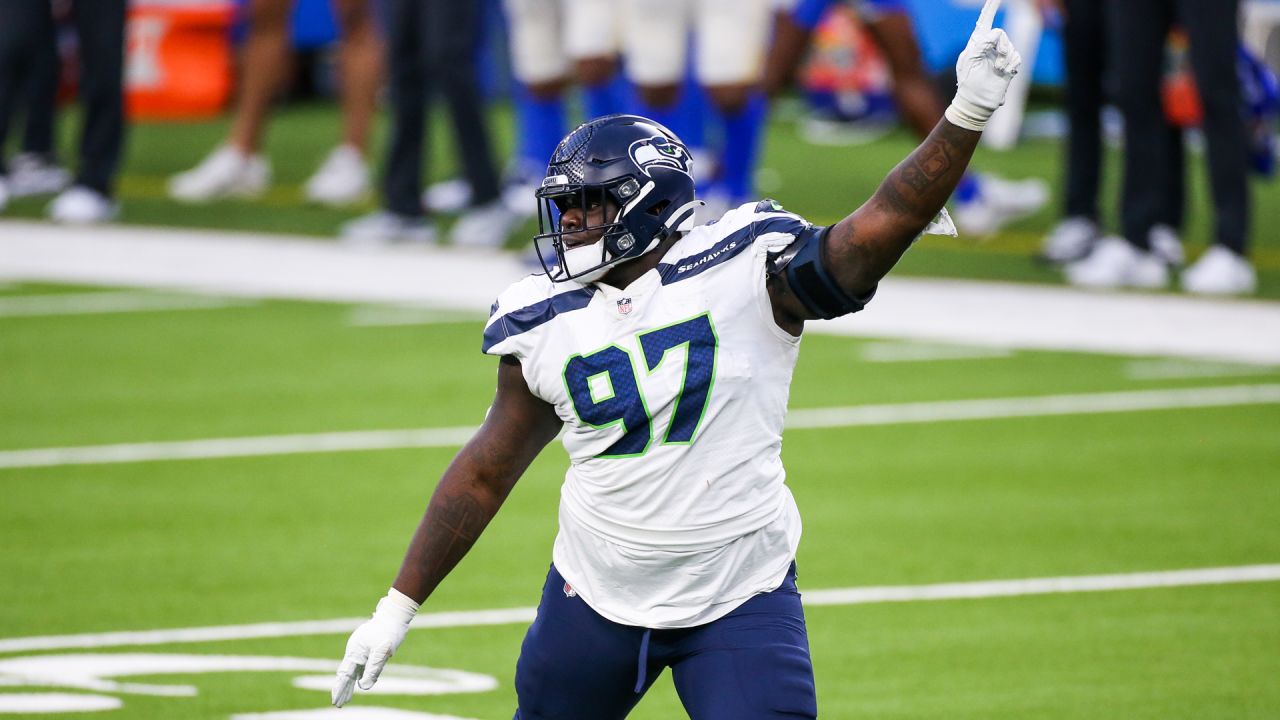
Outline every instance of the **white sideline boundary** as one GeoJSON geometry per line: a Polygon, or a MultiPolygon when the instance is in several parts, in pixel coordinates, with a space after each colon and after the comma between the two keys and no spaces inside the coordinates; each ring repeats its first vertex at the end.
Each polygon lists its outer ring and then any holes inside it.
{"type": "MultiPolygon", "coordinates": [[[[1274,404],[1280,403],[1280,384],[1266,384],[986,399],[800,409],[789,411],[785,429],[792,430],[1071,415],[1274,404]]],[[[475,433],[475,427],[436,428],[339,432],[70,447],[59,447],[0,451],[0,469],[284,455],[289,454],[456,447],[465,443],[475,433]]]]}
{"type": "Polygon", "coordinates": [[[113,292],[92,292],[6,297],[0,297],[0,318],[57,316],[189,310],[220,309],[230,307],[252,305],[252,300],[208,295],[161,293],[150,291],[117,291],[113,292]]]}
{"type": "MultiPolygon", "coordinates": [[[[897,586],[876,586],[803,591],[804,603],[808,607],[1026,596],[1280,581],[1280,564],[1269,564],[1133,573],[897,586]]],[[[267,623],[159,630],[27,637],[0,639],[0,653],[156,645],[339,634],[348,633],[368,618],[361,617],[316,621],[267,623]]],[[[412,629],[439,628],[458,628],[529,623],[535,618],[536,608],[430,613],[417,616],[412,623],[412,629]]]]}
{"type": "MultiPolygon", "coordinates": [[[[314,238],[146,227],[111,226],[87,230],[34,222],[0,221],[0,281],[43,281],[160,288],[260,298],[278,298],[365,303],[417,303],[484,313],[501,290],[528,272],[514,254],[446,248],[397,248],[381,252],[361,252],[314,238]]],[[[1020,349],[1076,351],[1280,364],[1280,303],[1140,293],[1096,293],[1067,288],[1008,283],[888,277],[867,311],[832,321],[810,323],[806,332],[1020,349]]]]}

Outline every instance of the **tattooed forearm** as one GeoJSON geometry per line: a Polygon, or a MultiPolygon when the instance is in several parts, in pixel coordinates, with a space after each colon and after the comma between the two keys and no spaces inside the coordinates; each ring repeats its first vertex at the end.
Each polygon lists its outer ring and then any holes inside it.
{"type": "Polygon", "coordinates": [[[974,150],[979,134],[960,128],[943,121],[919,147],[890,173],[872,201],[880,200],[894,213],[902,216],[904,232],[910,231],[912,238],[937,214],[956,187],[974,150]]]}
{"type": "MultiPolygon", "coordinates": [[[[498,511],[515,482],[540,447],[554,435],[555,428],[528,434],[545,435],[536,446],[524,449],[507,432],[487,432],[483,429],[464,447],[444,474],[433,494],[411,542],[394,585],[397,589],[418,600],[427,597],[466,554],[498,511]]],[[[516,412],[509,410],[505,417],[513,416],[516,412]]]]}
{"type": "Polygon", "coordinates": [[[412,540],[395,584],[398,589],[419,600],[428,596],[471,548],[500,506],[500,501],[484,490],[468,484],[450,482],[447,474],[434,494],[412,540]]]}
{"type": "Polygon", "coordinates": [[[946,172],[953,164],[948,152],[948,147],[943,143],[926,143],[904,163],[901,174],[901,180],[914,191],[918,193],[926,191],[928,187],[946,172]]]}
{"type": "Polygon", "coordinates": [[[457,562],[474,543],[493,515],[485,509],[474,496],[464,493],[443,496],[429,508],[425,518],[429,532],[424,540],[426,545],[424,555],[428,558],[427,573],[432,576],[441,576],[457,562]]]}
{"type": "Polygon", "coordinates": [[[867,203],[833,227],[828,236],[826,249],[831,269],[843,288],[852,295],[859,296],[872,290],[941,209],[958,184],[976,147],[980,133],[962,129],[943,119],[914,152],[893,169],[867,203]]]}
{"type": "Polygon", "coordinates": [[[411,542],[394,585],[397,590],[420,602],[429,596],[444,578],[467,553],[496,514],[520,477],[542,448],[554,438],[562,424],[553,406],[533,396],[526,385],[519,362],[513,359],[499,364],[498,390],[492,408],[480,430],[466,443],[445,472],[434,492],[411,542]]]}

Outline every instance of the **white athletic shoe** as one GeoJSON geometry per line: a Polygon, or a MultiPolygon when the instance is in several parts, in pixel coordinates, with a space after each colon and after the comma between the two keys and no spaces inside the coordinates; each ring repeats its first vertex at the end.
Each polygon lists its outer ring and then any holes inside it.
{"type": "Polygon", "coordinates": [[[423,206],[434,212],[451,213],[461,213],[470,205],[472,194],[472,188],[467,180],[460,178],[453,178],[428,185],[423,192],[421,200],[423,206]]]}
{"type": "Polygon", "coordinates": [[[371,182],[369,168],[361,152],[351,145],[344,144],[336,147],[330,152],[326,159],[304,185],[304,193],[307,201],[332,206],[340,206],[352,204],[364,199],[370,188],[371,182]]]}
{"type": "Polygon", "coordinates": [[[469,210],[462,214],[455,223],[451,232],[451,240],[454,245],[462,247],[477,247],[500,248],[505,244],[511,231],[522,219],[507,207],[502,199],[498,198],[483,205],[469,210]]]}
{"type": "Polygon", "coordinates": [[[994,234],[1011,222],[1030,215],[1041,209],[1049,199],[1049,185],[1038,177],[1015,181],[981,173],[978,177],[978,191],[976,197],[964,203],[956,202],[952,214],[958,228],[966,234],[982,236],[994,234]]]}
{"type": "Polygon", "coordinates": [[[530,183],[518,181],[506,184],[502,187],[501,194],[503,202],[509,211],[521,218],[527,218],[534,217],[538,214],[540,201],[536,198],[536,193],[539,187],[538,183],[530,183]]]}
{"type": "Polygon", "coordinates": [[[168,184],[169,195],[174,199],[190,202],[200,202],[229,197],[256,197],[266,190],[270,180],[271,169],[267,160],[261,155],[249,156],[230,146],[221,146],[209,155],[194,168],[171,177],[168,184]]]}
{"type": "Polygon", "coordinates": [[[47,214],[54,222],[77,225],[90,225],[113,221],[120,211],[118,204],[95,190],[79,185],[74,185],[56,196],[47,206],[47,214]]]}
{"type": "Polygon", "coordinates": [[[1220,245],[1213,245],[1193,264],[1181,274],[1181,285],[1185,291],[1197,294],[1220,295],[1233,295],[1252,294],[1256,289],[1257,284],[1256,271],[1247,259],[1220,245]]]}
{"type": "Polygon", "coordinates": [[[1149,234],[1149,242],[1152,253],[1163,260],[1172,267],[1181,267],[1185,261],[1185,255],[1181,239],[1176,230],[1168,225],[1154,225],[1149,234]]]}
{"type": "Polygon", "coordinates": [[[509,210],[521,218],[537,217],[541,202],[535,196],[544,178],[546,162],[532,163],[526,160],[516,159],[503,172],[501,192],[503,201],[509,210]]]}
{"type": "Polygon", "coordinates": [[[1151,289],[1164,288],[1169,282],[1168,267],[1164,260],[1153,253],[1140,251],[1121,237],[1107,236],[1098,241],[1088,256],[1081,260],[1066,265],[1064,269],[1067,279],[1073,285],[1092,288],[1116,288],[1129,287],[1151,289]]]}
{"type": "Polygon", "coordinates": [[[59,193],[71,183],[71,175],[68,170],[50,161],[43,155],[32,153],[22,153],[15,156],[9,164],[9,189],[13,198],[59,193]]]}
{"type": "Polygon", "coordinates": [[[0,212],[3,212],[7,206],[10,195],[8,187],[8,182],[6,176],[0,175],[0,212]]]}
{"type": "Polygon", "coordinates": [[[434,244],[437,240],[437,232],[434,224],[424,218],[402,216],[383,209],[356,218],[344,224],[340,229],[339,234],[344,244],[354,247],[373,248],[398,243],[421,244],[434,244]]]}
{"type": "Polygon", "coordinates": [[[1100,230],[1093,220],[1083,217],[1068,217],[1058,222],[1042,242],[1040,257],[1051,263],[1067,263],[1082,259],[1088,255],[1100,236],[1100,230]]]}

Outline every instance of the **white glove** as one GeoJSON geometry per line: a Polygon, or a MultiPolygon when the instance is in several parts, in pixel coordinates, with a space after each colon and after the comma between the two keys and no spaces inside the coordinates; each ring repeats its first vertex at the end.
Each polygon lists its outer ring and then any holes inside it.
{"type": "Polygon", "coordinates": [[[353,632],[347,643],[344,657],[337,671],[336,679],[331,694],[332,704],[340,708],[351,699],[358,676],[360,689],[368,690],[373,687],[387,662],[405,638],[409,625],[419,608],[419,604],[393,588],[380,600],[370,620],[363,623],[353,632]]]}
{"type": "Polygon", "coordinates": [[[974,31],[956,64],[957,80],[956,96],[945,112],[946,118],[955,125],[981,132],[992,115],[1004,102],[1009,84],[1021,66],[1022,58],[1003,30],[992,28],[993,18],[1002,0],[986,0],[974,31]]]}

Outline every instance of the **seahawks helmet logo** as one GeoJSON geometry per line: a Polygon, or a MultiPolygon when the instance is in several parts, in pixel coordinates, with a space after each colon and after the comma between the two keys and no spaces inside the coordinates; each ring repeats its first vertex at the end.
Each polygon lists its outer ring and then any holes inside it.
{"type": "Polygon", "coordinates": [[[664,167],[676,170],[692,177],[691,167],[692,160],[688,152],[682,145],[672,142],[665,137],[659,136],[635,141],[630,145],[629,154],[632,160],[646,175],[650,175],[649,169],[653,167],[664,167]]]}

